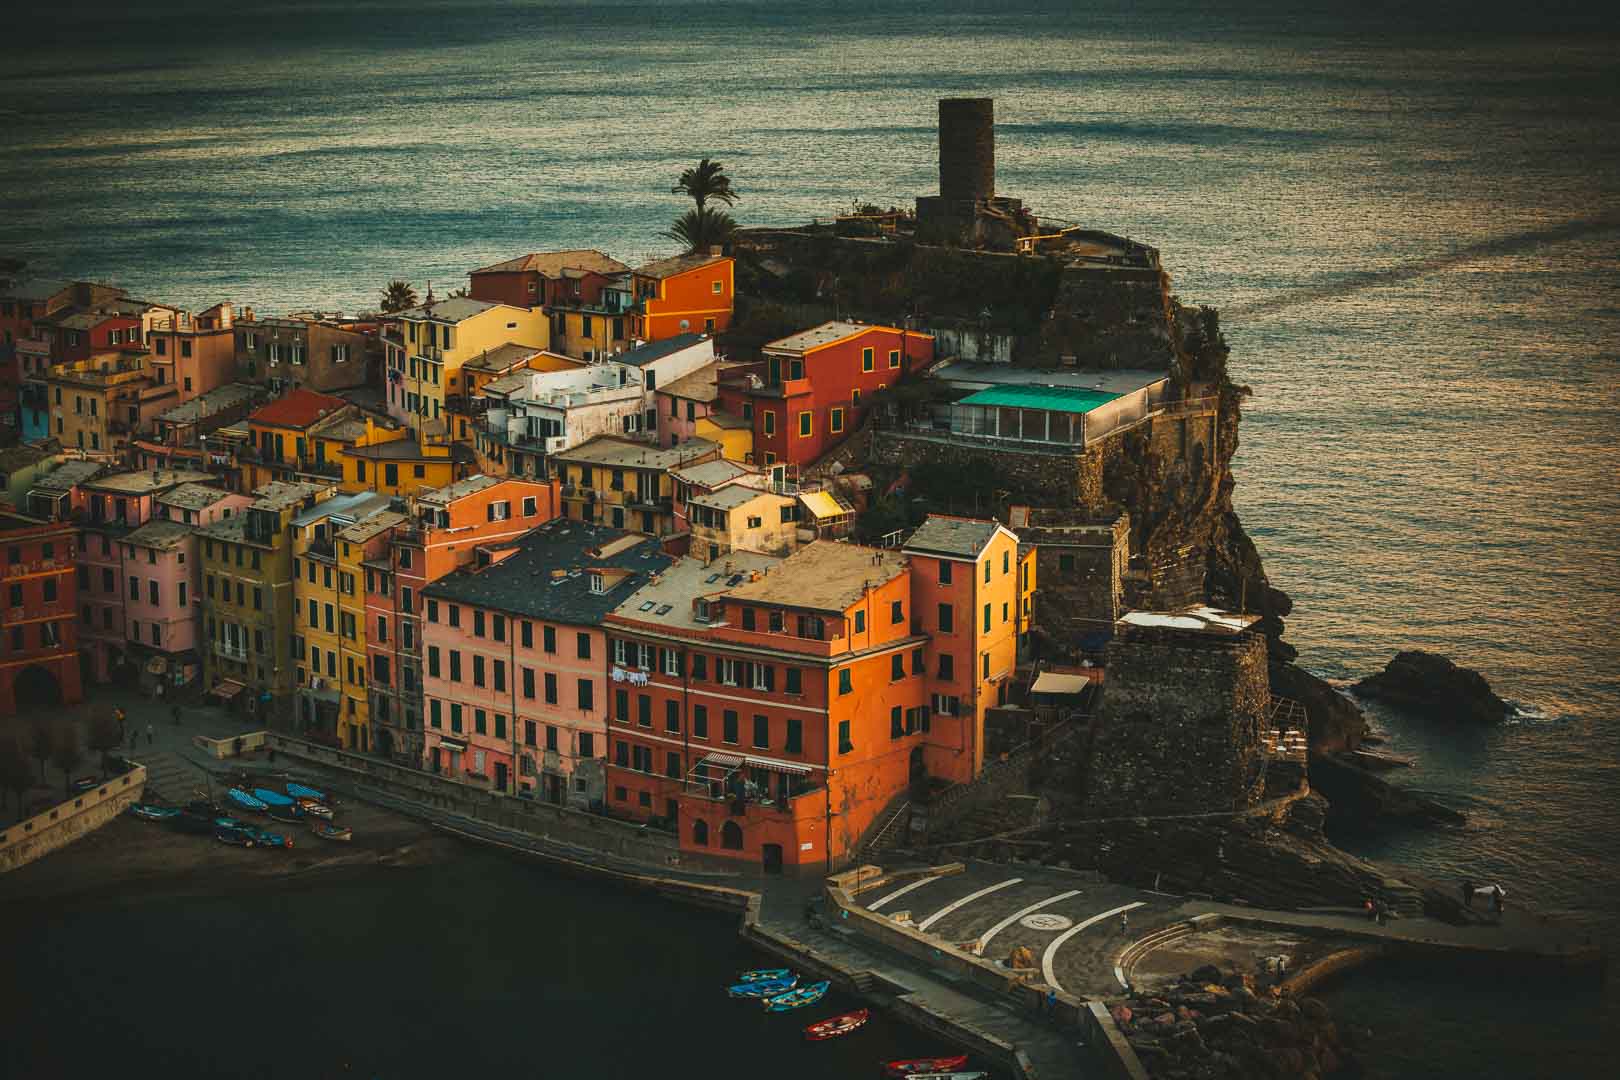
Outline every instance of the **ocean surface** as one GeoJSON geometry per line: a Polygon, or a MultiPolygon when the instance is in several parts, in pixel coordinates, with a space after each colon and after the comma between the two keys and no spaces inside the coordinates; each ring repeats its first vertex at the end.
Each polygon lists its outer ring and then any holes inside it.
{"type": "MultiPolygon", "coordinates": [[[[1500,881],[1518,901],[1564,916],[1620,951],[1620,159],[1620,20],[1601,5],[1095,2],[663,3],[40,3],[25,0],[6,16],[17,47],[0,77],[0,253],[25,256],[40,275],[113,280],[148,298],[199,308],[226,298],[267,311],[367,308],[391,277],[447,293],[472,268],[530,250],[598,246],[629,262],[674,249],[659,233],[684,206],[669,186],[701,154],[722,159],[743,197],[734,214],[745,225],[824,218],[858,200],[901,205],[936,189],[935,98],[959,93],[997,98],[999,187],[1045,216],[1115,230],[1160,247],[1181,299],[1220,307],[1237,380],[1249,385],[1235,500],[1273,579],[1298,605],[1287,632],[1308,667],[1341,681],[1373,671],[1401,647],[1433,648],[1482,671],[1524,714],[1496,728],[1445,727],[1377,709],[1374,722],[1418,765],[1400,778],[1468,811],[1467,827],[1343,834],[1345,847],[1445,877],[1500,881]]],[[[1620,990],[1551,997],[1538,989],[1435,983],[1392,972],[1356,975],[1331,993],[1337,1008],[1378,1035],[1377,1077],[1598,1075],[1620,1042],[1620,990]]],[[[413,1009],[374,994],[363,971],[344,1005],[360,1029],[419,1027],[463,989],[450,975],[422,988],[413,1009]]],[[[494,1066],[500,1038],[458,1001],[453,1031],[468,1069],[494,1066]]],[[[446,947],[428,917],[398,938],[400,954],[447,972],[446,947]]],[[[505,903],[491,877],[469,871],[446,903],[505,903]]],[[[497,948],[462,954],[466,973],[512,979],[497,948]]],[[[601,1010],[614,1010],[617,976],[574,970],[601,1010]]],[[[647,1065],[681,1038],[648,1009],[647,1065]]],[[[659,905],[624,901],[629,920],[686,925],[659,905]]],[[[566,933],[586,944],[601,933],[582,903],[566,933]]],[[[730,950],[729,925],[714,924],[710,948],[730,950]]],[[[150,906],[118,918],[164,921],[150,906]]]]}

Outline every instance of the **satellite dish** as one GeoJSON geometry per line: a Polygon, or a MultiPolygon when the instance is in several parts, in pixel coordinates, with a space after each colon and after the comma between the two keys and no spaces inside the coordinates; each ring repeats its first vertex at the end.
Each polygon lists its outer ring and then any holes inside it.
{"type": "Polygon", "coordinates": [[[679,330],[686,331],[690,329],[690,324],[689,320],[683,319],[679,321],[679,330]]]}

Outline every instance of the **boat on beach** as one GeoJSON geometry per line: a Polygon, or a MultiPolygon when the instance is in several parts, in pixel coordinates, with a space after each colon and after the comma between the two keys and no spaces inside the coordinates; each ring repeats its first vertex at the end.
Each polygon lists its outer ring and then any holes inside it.
{"type": "Polygon", "coordinates": [[[287,795],[296,799],[305,798],[314,800],[323,803],[329,803],[327,794],[305,785],[290,781],[284,784],[287,795]]]}
{"type": "Polygon", "coordinates": [[[334,814],[330,807],[312,798],[306,797],[299,797],[294,800],[296,805],[303,814],[310,816],[331,820],[334,814]]]}
{"type": "Polygon", "coordinates": [[[809,1025],[804,1029],[805,1037],[812,1041],[822,1041],[846,1035],[865,1025],[870,1017],[870,1009],[863,1008],[847,1013],[838,1015],[809,1025]]]}
{"type": "Polygon", "coordinates": [[[886,1076],[893,1078],[914,1078],[920,1075],[935,1075],[948,1074],[954,1070],[959,1070],[967,1063],[968,1055],[958,1055],[924,1058],[894,1060],[884,1063],[883,1070],[886,1076]]]}
{"type": "Polygon", "coordinates": [[[311,820],[309,824],[312,832],[323,839],[335,841],[352,841],[353,831],[351,827],[338,826],[325,821],[311,820]]]}
{"type": "Polygon", "coordinates": [[[294,798],[271,789],[263,788],[254,788],[251,795],[270,806],[292,807],[297,805],[294,798]]]}
{"type": "Polygon", "coordinates": [[[163,807],[140,803],[135,803],[128,808],[131,815],[143,820],[154,821],[166,821],[177,817],[183,812],[181,808],[175,807],[163,807]]]}
{"type": "Polygon", "coordinates": [[[727,988],[728,995],[734,998],[763,998],[787,992],[795,988],[798,982],[797,976],[789,975],[785,977],[747,981],[735,984],[727,988]]]}
{"type": "Polygon", "coordinates": [[[830,987],[830,981],[822,981],[809,985],[800,987],[765,998],[763,1003],[767,1012],[784,1012],[814,1004],[822,998],[830,987]]]}
{"type": "Polygon", "coordinates": [[[268,804],[243,790],[233,787],[226,792],[226,800],[236,808],[249,810],[259,813],[264,813],[269,809],[268,804]]]}
{"type": "Polygon", "coordinates": [[[988,1080],[989,1073],[982,1071],[953,1071],[951,1072],[919,1073],[909,1074],[911,1080],[988,1080]]]}

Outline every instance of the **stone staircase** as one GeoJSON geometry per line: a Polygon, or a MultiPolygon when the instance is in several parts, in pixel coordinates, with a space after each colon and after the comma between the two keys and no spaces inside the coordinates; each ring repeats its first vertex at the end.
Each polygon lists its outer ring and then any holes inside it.
{"type": "Polygon", "coordinates": [[[909,826],[911,803],[909,799],[902,799],[887,815],[877,827],[866,844],[864,849],[868,855],[889,851],[901,845],[907,838],[909,826]]]}
{"type": "Polygon", "coordinates": [[[1394,913],[1401,917],[1411,918],[1422,917],[1426,911],[1421,890],[1401,880],[1386,878],[1382,884],[1383,897],[1394,913]]]}
{"type": "Polygon", "coordinates": [[[193,798],[196,790],[208,788],[208,776],[202,769],[174,751],[160,751],[134,755],[135,759],[147,767],[146,800],[151,801],[161,800],[171,804],[183,804],[193,798]]]}

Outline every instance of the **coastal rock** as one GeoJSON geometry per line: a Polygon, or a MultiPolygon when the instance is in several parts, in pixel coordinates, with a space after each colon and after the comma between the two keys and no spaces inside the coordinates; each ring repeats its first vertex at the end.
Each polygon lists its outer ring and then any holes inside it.
{"type": "Polygon", "coordinates": [[[1444,719],[1459,719],[1482,722],[1500,721],[1512,713],[1511,707],[1494,693],[1482,675],[1471,669],[1460,667],[1439,654],[1413,650],[1399,652],[1381,672],[1362,679],[1354,687],[1356,694],[1401,706],[1416,712],[1444,719]]]}
{"type": "Polygon", "coordinates": [[[1273,661],[1269,667],[1271,693],[1299,702],[1306,709],[1309,747],[1313,757],[1336,751],[1358,749],[1367,735],[1366,717],[1355,703],[1331,684],[1293,663],[1281,663],[1273,661]]]}
{"type": "Polygon", "coordinates": [[[1397,821],[1415,824],[1440,823],[1461,824],[1466,821],[1465,815],[1426,796],[1391,783],[1345,755],[1328,754],[1312,762],[1311,771],[1312,787],[1321,792],[1329,802],[1331,818],[1358,822],[1397,821]]]}

